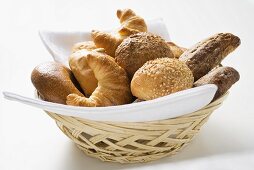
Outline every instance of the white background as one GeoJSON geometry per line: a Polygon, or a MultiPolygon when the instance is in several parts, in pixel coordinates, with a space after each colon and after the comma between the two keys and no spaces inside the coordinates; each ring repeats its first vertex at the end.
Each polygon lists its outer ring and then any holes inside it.
{"type": "Polygon", "coordinates": [[[123,165],[111,163],[105,163],[85,155],[65,136],[59,130],[52,119],[40,110],[14,102],[7,101],[0,95],[0,170],[8,170],[48,170],[55,169],[68,170],[95,169],[99,170],[142,169],[197,169],[254,169],[254,116],[253,89],[254,82],[253,69],[254,57],[253,53],[254,47],[254,1],[242,0],[220,0],[210,1],[206,0],[166,1],[155,0],[151,1],[95,1],[75,0],[71,1],[65,0],[45,0],[41,1],[27,0],[0,0],[0,91],[6,90],[16,92],[28,96],[33,96],[33,87],[30,81],[30,73],[35,66],[44,61],[52,60],[50,55],[43,46],[38,35],[38,30],[42,28],[80,29],[89,30],[93,28],[103,29],[114,28],[119,26],[115,14],[117,8],[131,8],[146,19],[162,17],[167,25],[170,34],[173,41],[185,47],[189,47],[200,40],[218,32],[231,32],[240,37],[242,41],[241,46],[224,60],[223,64],[236,68],[241,73],[241,79],[231,90],[229,97],[221,108],[215,112],[192,143],[176,156],[145,164],[123,165]]]}

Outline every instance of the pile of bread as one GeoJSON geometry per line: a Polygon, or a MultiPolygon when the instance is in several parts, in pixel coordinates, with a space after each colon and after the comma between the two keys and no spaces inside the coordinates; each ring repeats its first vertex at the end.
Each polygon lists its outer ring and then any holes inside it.
{"type": "Polygon", "coordinates": [[[172,42],[167,42],[159,36],[151,33],[147,32],[147,26],[144,19],[136,15],[131,9],[117,10],[117,16],[120,22],[121,27],[113,32],[92,31],[91,36],[93,41],[79,42],[73,45],[72,52],[69,58],[69,68],[59,63],[53,62],[49,62],[38,65],[33,71],[31,77],[32,82],[37,90],[40,97],[44,100],[52,102],[76,106],[97,107],[119,105],[131,103],[137,100],[149,100],[168,95],[175,92],[206,84],[215,84],[219,87],[214,100],[224,94],[235,82],[239,80],[239,73],[231,67],[225,67],[220,64],[223,59],[231,52],[240,45],[240,39],[236,36],[230,33],[219,33],[199,42],[192,47],[188,49],[180,47],[172,42]]]}

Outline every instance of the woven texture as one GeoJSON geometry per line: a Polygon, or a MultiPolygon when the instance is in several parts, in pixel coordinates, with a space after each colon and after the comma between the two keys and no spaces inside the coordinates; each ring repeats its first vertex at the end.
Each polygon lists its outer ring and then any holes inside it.
{"type": "Polygon", "coordinates": [[[190,142],[193,137],[198,133],[201,127],[208,119],[211,113],[220,106],[227,95],[227,94],[219,99],[208,105],[202,109],[193,113],[179,117],[165,120],[146,122],[128,123],[130,122],[103,122],[87,120],[74,117],[65,116],[53,113],[47,112],[53,119],[55,119],[58,126],[71,140],[75,142],[80,149],[90,156],[98,158],[103,161],[126,163],[149,162],[167,156],[175,154],[186,145],[190,142]]]}

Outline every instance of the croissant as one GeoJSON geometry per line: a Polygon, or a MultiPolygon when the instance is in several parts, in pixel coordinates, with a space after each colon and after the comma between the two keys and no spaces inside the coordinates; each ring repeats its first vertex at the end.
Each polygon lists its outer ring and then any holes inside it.
{"type": "MultiPolygon", "coordinates": [[[[132,102],[132,95],[130,89],[130,82],[124,69],[119,66],[114,60],[114,59],[106,54],[96,51],[80,50],[79,52],[84,53],[83,60],[87,62],[82,67],[85,69],[90,69],[93,71],[94,75],[98,82],[98,85],[94,91],[89,98],[80,96],[76,94],[68,94],[66,102],[68,105],[94,107],[97,106],[108,106],[126,104],[132,102]]],[[[83,80],[77,78],[80,83],[83,80]]],[[[88,84],[90,82],[85,82],[88,84]]]]}
{"type": "Polygon", "coordinates": [[[91,36],[96,46],[100,48],[104,48],[106,53],[114,58],[116,49],[125,38],[130,35],[140,32],[145,32],[147,31],[147,27],[145,22],[144,19],[138,16],[130,9],[126,9],[124,10],[117,10],[117,17],[119,18],[121,25],[120,29],[115,32],[109,33],[101,31],[93,30],[91,34],[91,36]]]}
{"type": "Polygon", "coordinates": [[[145,22],[144,19],[139,16],[138,16],[130,9],[126,9],[122,10],[117,10],[117,16],[119,19],[121,24],[121,28],[118,31],[118,33],[122,36],[127,36],[140,32],[147,32],[147,27],[145,22]]]}
{"type": "Polygon", "coordinates": [[[115,55],[116,48],[119,46],[123,39],[118,35],[117,34],[115,35],[111,33],[110,33],[94,30],[93,29],[91,35],[93,40],[97,47],[102,48],[104,48],[106,53],[111,56],[114,57],[115,55]]]}

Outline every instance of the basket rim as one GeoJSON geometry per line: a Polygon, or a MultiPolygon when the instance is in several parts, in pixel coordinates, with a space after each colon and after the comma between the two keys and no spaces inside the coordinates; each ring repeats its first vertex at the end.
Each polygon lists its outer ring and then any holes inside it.
{"type": "Polygon", "coordinates": [[[142,102],[123,105],[119,106],[97,107],[84,107],[70,106],[59,104],[46,103],[45,102],[46,106],[41,108],[50,112],[58,113],[62,115],[70,116],[87,119],[98,121],[105,121],[128,122],[138,122],[149,121],[160,120],[177,117],[191,113],[200,109],[210,103],[216,92],[217,86],[213,84],[206,85],[186,90],[156,99],[150,101],[146,101],[142,102]],[[146,116],[142,113],[146,112],[146,116]],[[182,107],[183,104],[187,107],[182,107]],[[49,107],[46,105],[49,104],[49,107]]]}
{"type": "MultiPolygon", "coordinates": [[[[67,105],[56,103],[53,104],[60,105],[61,105],[79,110],[81,109],[84,110],[91,112],[94,111],[103,111],[112,110],[113,112],[113,109],[122,110],[126,109],[135,108],[132,106],[137,106],[148,105],[152,103],[160,104],[164,104],[168,99],[169,98],[173,98],[174,101],[180,100],[181,97],[191,93],[191,90],[195,89],[196,90],[197,88],[197,93],[190,96],[195,96],[199,94],[202,90],[206,88],[210,88],[217,89],[217,86],[214,84],[206,84],[206,85],[195,87],[177,92],[164,96],[155,99],[139,102],[135,103],[131,103],[120,105],[111,106],[101,107],[83,107],[67,105]]],[[[35,93],[35,97],[40,99],[38,93],[35,93]]],[[[37,92],[36,89],[35,92],[37,92]]],[[[52,103],[51,101],[50,103],[52,103]]]]}
{"type": "Polygon", "coordinates": [[[50,117],[54,119],[57,118],[54,116],[65,118],[63,119],[68,118],[75,119],[79,121],[93,122],[113,124],[124,123],[130,124],[133,123],[147,123],[158,122],[172,119],[176,119],[182,117],[189,117],[193,115],[197,114],[202,111],[207,109],[210,110],[214,110],[218,108],[225,100],[228,96],[229,95],[229,91],[227,91],[227,92],[218,98],[202,108],[194,112],[190,113],[175,117],[164,119],[158,120],[146,121],[132,122],[114,121],[102,121],[87,119],[82,118],[78,117],[62,115],[57,113],[46,111],[44,110],[50,117]]]}

